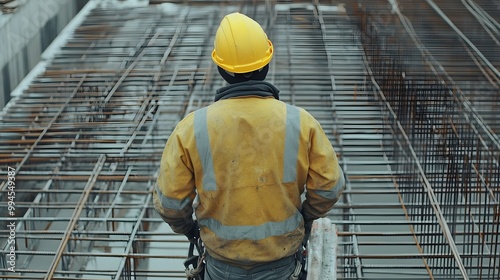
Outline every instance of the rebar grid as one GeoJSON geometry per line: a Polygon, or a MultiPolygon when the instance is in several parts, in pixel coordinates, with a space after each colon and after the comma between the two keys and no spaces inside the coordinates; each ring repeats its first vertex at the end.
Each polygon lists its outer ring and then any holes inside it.
{"type": "MultiPolygon", "coordinates": [[[[184,279],[182,262],[187,253],[187,242],[184,237],[173,234],[165,223],[155,214],[151,204],[151,193],[163,147],[176,123],[185,115],[212,102],[215,89],[223,85],[210,58],[215,30],[221,18],[229,12],[240,11],[256,19],[266,30],[275,47],[275,55],[267,78],[281,90],[280,99],[308,110],[319,120],[335,148],[347,178],[347,190],[329,216],[339,229],[338,276],[342,279],[489,279],[498,275],[496,250],[498,226],[495,186],[499,185],[498,166],[494,156],[493,124],[484,121],[475,107],[459,105],[462,99],[451,93],[457,88],[435,82],[443,73],[433,73],[423,66],[419,48],[414,54],[399,55],[398,38],[374,32],[392,30],[366,23],[361,26],[369,68],[365,68],[363,48],[357,27],[347,16],[342,5],[337,6],[327,1],[226,1],[190,1],[190,5],[164,5],[130,9],[96,7],[53,59],[44,73],[35,79],[21,97],[1,115],[0,163],[16,167],[17,273],[8,272],[4,259],[0,260],[2,279],[184,279]]],[[[2,191],[2,212],[6,209],[5,195],[2,191]]],[[[454,77],[457,82],[467,82],[463,75],[454,77]]],[[[450,73],[461,68],[449,63],[450,73]]],[[[2,213],[1,222],[8,223],[7,213],[2,213]]],[[[8,230],[2,230],[2,243],[8,236],[8,230]]],[[[404,47],[412,47],[411,40],[405,39],[404,47]]]]}
{"type": "MultiPolygon", "coordinates": [[[[480,92],[485,95],[483,103],[473,102],[474,108],[470,107],[469,99],[476,93],[461,85],[476,84],[485,85],[492,78],[500,78],[492,71],[485,72],[485,65],[492,65],[488,58],[492,52],[484,52],[482,67],[467,59],[467,53],[472,53],[471,57],[478,57],[483,52],[466,43],[450,45],[446,52],[438,51],[442,46],[438,40],[433,40],[424,26],[449,18],[438,12],[439,17],[424,16],[421,20],[410,20],[400,11],[390,24],[385,24],[377,18],[363,12],[360,14],[364,45],[372,76],[382,100],[390,113],[386,115],[386,122],[393,132],[391,139],[385,140],[385,146],[390,157],[396,163],[391,165],[394,171],[410,175],[398,179],[398,190],[405,192],[401,195],[408,216],[414,221],[432,221],[428,224],[414,224],[415,231],[438,232],[443,234],[417,236],[418,247],[425,253],[440,253],[450,257],[439,259],[424,259],[429,265],[432,278],[495,279],[499,277],[499,254],[497,250],[499,225],[498,216],[498,194],[497,187],[500,183],[500,172],[498,158],[500,148],[496,135],[490,133],[496,131],[496,102],[499,92],[492,83],[480,92]],[[454,55],[461,59],[459,63],[449,60],[454,55]],[[420,36],[427,37],[423,41],[420,36]]],[[[475,28],[474,40],[483,40],[479,47],[487,50],[496,44],[475,28]]],[[[460,33],[450,30],[445,36],[460,42],[466,41],[460,33]]],[[[431,1],[425,1],[436,11],[441,9],[431,1]]],[[[466,16],[462,10],[453,16],[466,16]]],[[[415,12],[412,16],[422,15],[426,12],[415,12]]]]}

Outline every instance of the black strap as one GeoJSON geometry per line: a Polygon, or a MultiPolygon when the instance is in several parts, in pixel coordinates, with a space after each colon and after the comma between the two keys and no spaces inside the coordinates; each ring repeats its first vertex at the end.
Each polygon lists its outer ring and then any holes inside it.
{"type": "Polygon", "coordinates": [[[205,252],[203,244],[200,238],[199,238],[190,243],[188,251],[188,255],[184,263],[186,274],[188,280],[204,280],[205,264],[204,262],[205,258],[205,252]],[[198,255],[194,255],[194,248],[196,247],[198,255]]]}

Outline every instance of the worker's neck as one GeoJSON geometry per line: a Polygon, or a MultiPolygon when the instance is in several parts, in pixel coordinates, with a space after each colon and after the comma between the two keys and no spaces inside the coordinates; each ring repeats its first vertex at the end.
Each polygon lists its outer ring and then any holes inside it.
{"type": "Polygon", "coordinates": [[[215,101],[231,98],[247,96],[272,97],[279,100],[279,90],[275,86],[270,83],[263,81],[257,81],[252,80],[244,82],[236,83],[221,88],[216,91],[215,101]]]}

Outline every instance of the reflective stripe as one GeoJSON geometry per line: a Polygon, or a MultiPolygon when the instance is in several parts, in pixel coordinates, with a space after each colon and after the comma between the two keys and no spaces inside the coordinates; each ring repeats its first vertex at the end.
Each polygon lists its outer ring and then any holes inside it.
{"type": "Polygon", "coordinates": [[[183,200],[179,200],[166,197],[161,191],[157,185],[155,189],[156,189],[157,196],[160,200],[161,204],[162,207],[178,211],[182,210],[188,205],[190,205],[191,199],[188,197],[183,200]]]}
{"type": "Polygon", "coordinates": [[[298,108],[292,105],[286,104],[286,126],[285,137],[284,160],[283,183],[293,182],[296,181],[297,169],[297,164],[300,135],[300,112],[298,108]]]}
{"type": "Polygon", "coordinates": [[[281,222],[269,222],[256,226],[225,226],[215,219],[211,218],[203,219],[199,220],[199,224],[207,227],[219,237],[226,240],[260,240],[272,236],[277,236],[286,234],[295,230],[299,227],[303,219],[301,213],[297,211],[291,217],[281,222]]]}
{"type": "Polygon", "coordinates": [[[197,149],[201,162],[203,171],[202,186],[203,190],[208,191],[216,191],[216,185],[214,169],[213,160],[210,145],[209,135],[207,125],[207,107],[205,107],[194,112],[194,131],[197,149]]]}
{"type": "Polygon", "coordinates": [[[323,197],[329,199],[333,199],[337,198],[337,197],[344,188],[345,182],[344,174],[342,170],[342,169],[339,168],[340,175],[338,180],[335,186],[330,190],[313,190],[314,192],[323,197]]]}

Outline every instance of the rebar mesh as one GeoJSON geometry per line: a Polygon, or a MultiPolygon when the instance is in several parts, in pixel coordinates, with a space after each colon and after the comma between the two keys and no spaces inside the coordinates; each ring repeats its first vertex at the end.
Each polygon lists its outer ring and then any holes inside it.
{"type": "MultiPolygon", "coordinates": [[[[429,43],[440,44],[428,36],[425,40],[415,39],[421,31],[425,38],[430,32],[410,29],[405,17],[396,18],[392,24],[384,24],[371,15],[362,12],[361,23],[366,54],[378,91],[388,112],[386,122],[393,132],[391,138],[384,143],[388,153],[395,162],[392,167],[396,172],[407,174],[396,181],[407,213],[412,221],[427,222],[413,226],[415,232],[426,234],[416,236],[421,252],[432,255],[424,258],[434,278],[495,279],[499,277],[499,257],[497,249],[499,224],[498,219],[498,191],[500,171],[498,162],[499,146],[495,135],[490,134],[496,127],[496,114],[495,100],[500,92],[490,85],[486,88],[479,87],[486,103],[473,102],[480,110],[471,109],[469,99],[477,92],[461,85],[486,85],[489,77],[481,74],[481,69],[467,60],[467,52],[473,52],[472,48],[463,44],[452,46],[445,53],[439,50],[442,45],[426,47],[429,43]],[[453,52],[460,61],[459,67],[442,57],[453,52]],[[432,68],[442,62],[442,67],[434,74],[432,68]],[[463,68],[467,71],[452,72],[463,68]]],[[[442,34],[463,43],[456,33],[451,32],[442,34]]],[[[473,39],[486,38],[480,34],[474,34],[473,39]]],[[[415,20],[421,26],[428,22],[415,20]]],[[[492,46],[483,42],[481,48],[492,46]]],[[[414,16],[423,14],[416,11],[414,16]]],[[[491,49],[487,54],[492,55],[491,49]]]]}
{"type": "Polygon", "coordinates": [[[187,240],[173,233],[154,212],[150,198],[163,147],[176,123],[185,115],[212,102],[215,89],[224,85],[210,59],[216,27],[225,14],[238,10],[256,19],[266,30],[276,49],[268,77],[280,90],[280,100],[306,109],[318,119],[336,150],[347,180],[346,192],[328,216],[339,230],[338,279],[495,279],[499,277],[498,230],[498,188],[500,184],[497,104],[499,95],[494,68],[498,71],[497,24],[485,15],[485,10],[497,19],[499,12],[490,1],[466,1],[472,10],[437,0],[437,6],[457,24],[482,53],[482,57],[440,17],[431,1],[399,1],[399,11],[392,1],[349,1],[345,4],[332,1],[176,1],[177,5],[155,0],[163,5],[129,8],[91,3],[85,19],[25,91],[2,111],[0,127],[0,163],[16,168],[16,273],[9,272],[7,264],[8,242],[7,181],[2,181],[1,212],[3,252],[0,256],[0,272],[4,279],[184,279],[182,262],[187,254],[187,240]]]}

